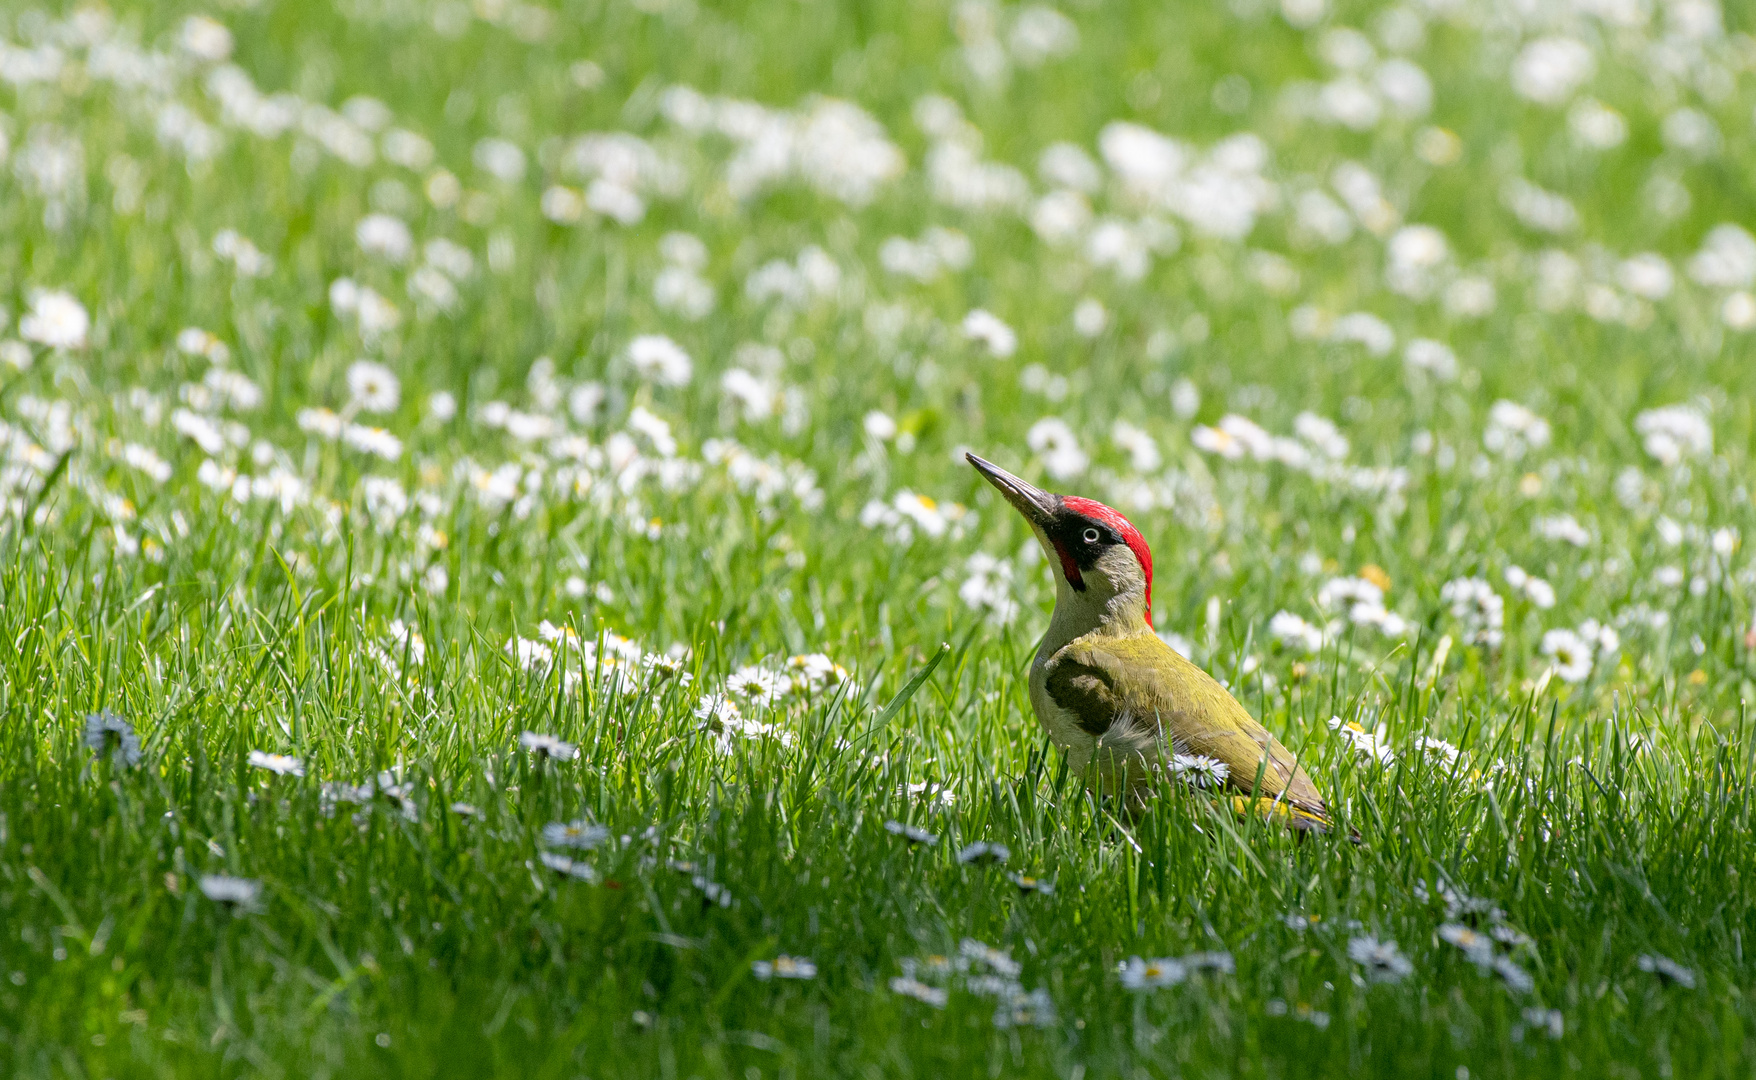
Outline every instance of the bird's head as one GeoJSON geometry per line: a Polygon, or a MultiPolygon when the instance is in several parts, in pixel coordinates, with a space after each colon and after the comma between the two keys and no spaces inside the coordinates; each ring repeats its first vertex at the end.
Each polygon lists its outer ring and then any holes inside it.
{"type": "Polygon", "coordinates": [[[1068,608],[1068,615],[1084,611],[1093,625],[1139,618],[1150,625],[1152,556],[1143,536],[1120,512],[1094,500],[1046,492],[970,452],[966,458],[1026,520],[1053,565],[1057,566],[1057,608],[1068,608]]]}

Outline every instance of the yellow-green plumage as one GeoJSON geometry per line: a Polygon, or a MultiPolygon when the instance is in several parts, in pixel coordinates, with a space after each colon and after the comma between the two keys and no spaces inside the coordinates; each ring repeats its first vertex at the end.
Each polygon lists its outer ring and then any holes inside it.
{"type": "Polygon", "coordinates": [[[1097,629],[1062,645],[1041,663],[1041,685],[1048,700],[1071,717],[1080,730],[1094,739],[1093,763],[1103,769],[1106,756],[1136,781],[1150,776],[1156,756],[1177,753],[1211,757],[1227,766],[1227,783],[1233,790],[1283,801],[1299,818],[1322,824],[1329,822],[1322,798],[1293,755],[1244,709],[1217,681],[1147,630],[1118,636],[1097,629]]]}

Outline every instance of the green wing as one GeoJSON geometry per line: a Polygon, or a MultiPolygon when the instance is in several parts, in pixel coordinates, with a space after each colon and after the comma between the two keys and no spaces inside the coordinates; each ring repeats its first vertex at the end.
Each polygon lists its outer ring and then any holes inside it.
{"type": "Polygon", "coordinates": [[[1158,730],[1168,737],[1174,752],[1212,757],[1228,766],[1228,785],[1248,794],[1262,768],[1262,795],[1280,798],[1310,814],[1327,819],[1323,799],[1291,753],[1266,730],[1213,678],[1149,633],[1119,638],[1092,634],[1076,639],[1058,652],[1046,663],[1045,689],[1056,705],[1070,713],[1082,729],[1096,737],[1115,732],[1118,722],[1130,731],[1158,730]]]}

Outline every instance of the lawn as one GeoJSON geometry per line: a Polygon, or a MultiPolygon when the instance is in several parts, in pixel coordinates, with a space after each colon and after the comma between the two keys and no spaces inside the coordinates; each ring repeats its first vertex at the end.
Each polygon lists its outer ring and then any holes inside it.
{"type": "Polygon", "coordinates": [[[1756,1061],[1750,698],[1756,677],[1750,462],[1756,438],[1756,17],[1708,0],[1368,4],[1327,0],[796,3],[232,0],[207,8],[122,1],[0,11],[0,867],[0,1073],[21,1078],[296,1077],[1747,1077],[1756,1061]],[[964,451],[1125,512],[1152,545],[1154,630],[1218,679],[1302,760],[1337,825],[1301,838],[1170,777],[1136,805],[1092,794],[1036,723],[1025,683],[1055,580],[1023,522],[963,460],[964,451]]]}

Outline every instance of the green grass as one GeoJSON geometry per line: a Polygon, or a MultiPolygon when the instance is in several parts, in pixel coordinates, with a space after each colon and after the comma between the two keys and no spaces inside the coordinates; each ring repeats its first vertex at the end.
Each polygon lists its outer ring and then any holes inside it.
{"type": "MultiPolygon", "coordinates": [[[[1327,26],[1380,27],[1379,6],[1347,3],[1307,31],[1262,4],[1071,3],[1078,50],[989,86],[971,74],[947,4],[567,4],[551,11],[361,0],[329,6],[268,1],[217,10],[254,85],[332,108],[367,93],[434,146],[432,165],[348,164],[303,133],[256,135],[223,117],[202,62],[176,58],[182,6],[118,3],[109,29],[70,31],[69,10],[0,13],[0,40],[58,48],[61,70],[31,82],[20,54],[0,49],[0,339],[23,340],[38,290],[66,290],[93,318],[86,345],[0,354],[0,1074],[27,1077],[1745,1076],[1752,1066],[1752,754],[1751,401],[1750,339],[1721,316],[1731,287],[1694,280],[1690,261],[1714,225],[1748,220],[1753,145],[1747,40],[1708,34],[1667,84],[1643,52],[1668,24],[1614,31],[1580,15],[1522,26],[1461,5],[1408,52],[1433,81],[1432,113],[1355,131],[1290,114],[1288,84],[1335,77],[1318,43],[1327,26]],[[1153,544],[1155,618],[1302,758],[1339,827],[1302,840],[1169,786],[1138,811],[1091,796],[1037,727],[1023,682],[1054,591],[1023,525],[959,458],[966,446],[1055,489],[1115,502],[1153,544]],[[1181,235],[1130,282],[1034,235],[1026,209],[960,210],[935,199],[916,102],[930,92],[957,100],[988,158],[1036,177],[1039,151],[1128,119],[1204,149],[1240,130],[1262,138],[1280,198],[1239,242],[1166,212],[1181,235]],[[725,138],[687,136],[662,111],[675,84],[791,110],[819,94],[858,102],[908,160],[863,206],[788,180],[741,199],[727,185],[725,138]],[[1297,229],[1296,199],[1350,159],[1373,170],[1399,220],[1444,230],[1451,274],[1490,280],[1497,302],[1477,317],[1386,287],[1386,229],[1323,246],[1297,229]],[[562,165],[569,140],[631,131],[676,160],[681,182],[632,225],[547,220],[544,189],[589,185],[562,165]],[[1566,114],[1514,94],[1506,72],[1525,41],[1563,31],[1593,44],[1597,71],[1583,89],[1627,118],[1625,144],[1580,150],[1566,114]],[[1304,410],[1336,420],[1350,466],[1407,470],[1390,494],[1330,471],[1203,453],[1192,439],[1233,412],[1286,436],[1304,410]],[[822,652],[849,676],[745,717],[773,730],[710,730],[698,710],[737,670],[822,652]],[[635,430],[644,477],[488,422],[498,401],[612,455],[638,407],[669,424],[676,456],[635,430]],[[694,321],[654,299],[668,232],[698,236],[717,303],[694,321]],[[923,283],[884,270],[881,245],[937,224],[966,234],[974,260],[923,283]],[[793,305],[746,294],[752,273],[814,244],[840,267],[838,287],[793,305]],[[450,312],[431,312],[409,292],[424,242],[443,236],[474,253],[450,312]],[[1680,403],[1712,427],[1712,448],[1666,465],[1644,447],[1638,414],[1680,403]],[[942,537],[862,525],[862,511],[908,490],[971,511],[942,537]],[[1377,314],[1397,336],[1387,355],[1300,334],[1300,308],[1377,314]],[[1384,633],[1318,601],[1328,580],[1378,576],[1407,632],[1384,633]],[[1556,237],[1531,231],[1500,200],[1513,176],[1567,196],[1580,225],[1556,237]],[[1483,449],[1490,408],[1508,398],[1548,421],[1553,439],[1517,458],[1483,449]],[[387,429],[403,447],[390,461],[308,432],[299,411],[320,406],[387,429]],[[544,826],[586,818],[609,829],[580,880],[544,866],[544,826]],[[643,383],[624,360],[632,337],[670,335],[694,360],[686,387],[643,383]],[[1619,632],[1576,682],[1552,671],[1543,636],[1594,620],[1619,632]],[[1123,985],[1126,961],[1224,951],[1233,965],[1147,992],[1123,985]],[[162,54],[163,81],[118,88],[85,43],[94,32],[162,54]],[[1501,641],[1478,643],[1441,590],[1479,576],[1505,601],[1501,641]],[[1078,478],[1052,479],[1026,434],[1047,416],[1066,420],[1092,463],[1078,478]],[[416,251],[403,266],[361,252],[354,226],[376,209],[406,222],[416,251]],[[395,303],[399,325],[374,337],[329,299],[344,275],[395,303]],[[978,551],[1010,567],[1011,621],[959,597],[978,551]],[[396,373],[400,400],[378,417],[349,405],[348,368],[364,357],[396,373]],[[1676,287],[1649,300],[1617,284],[1617,262],[1642,250],[1665,256],[1676,287]],[[1685,105],[1716,121],[1721,148],[1703,157],[1664,142],[1665,116],[1685,105]],[[743,420],[720,376],[767,363],[774,416],[743,420]],[[189,162],[162,137],[173,101],[213,126],[213,155],[189,162]],[[86,745],[87,715],[125,717],[143,749],[132,767],[86,745]],[[730,437],[788,476],[787,491],[760,493],[708,445],[730,437]],[[1568,304],[1539,302],[1540,252],[1571,252],[1582,278],[1568,304]],[[1018,332],[1016,356],[991,358],[959,329],[982,306],[1018,332]],[[1406,342],[1444,340],[1461,368],[1452,382],[1404,369],[1406,342]],[[471,160],[489,135],[523,148],[525,176],[497,181],[471,160]],[[202,379],[229,367],[262,391],[254,409],[203,400],[202,379]],[[1379,982],[1357,956],[1363,938],[1395,942],[1408,974],[1379,982]],[[1310,652],[1270,633],[1278,611],[1334,626],[1310,652]],[[251,278],[213,252],[233,228],[273,261],[251,278]],[[516,660],[544,620],[575,635],[548,666],[516,660]],[[1147,431],[1164,460],[1141,468],[1111,436],[1118,418],[1147,431]],[[203,894],[207,874],[260,882],[258,901],[233,908],[203,894]],[[617,636],[678,664],[618,680],[617,636]],[[1462,138],[1459,161],[1436,166],[1415,151],[1434,124],[1462,138]],[[238,426],[208,447],[176,427],[176,409],[238,426]],[[1377,763],[1330,728],[1353,720],[1395,752],[1377,763]],[[568,740],[579,757],[551,762],[520,746],[524,731],[568,740]],[[1460,923],[1503,934],[1476,962],[1450,940],[1460,923]],[[1688,207],[1661,214],[1646,193],[1655,175],[1686,187],[1688,207]],[[605,386],[597,418],[572,417],[567,393],[586,380],[605,386]],[[815,978],[760,980],[753,964],[808,957],[815,978]],[[224,365],[177,348],[192,325],[227,345],[224,365]],[[1212,88],[1229,73],[1249,80],[1242,112],[1219,109],[1212,88]],[[961,865],[956,852],[979,840],[1010,849],[1003,865],[961,865]],[[384,515],[366,479],[395,479],[411,505],[384,515]],[[1074,305],[1095,297],[1109,318],[1095,336],[1074,330],[1074,305]],[[1286,258],[1296,283],[1261,285],[1259,251],[1286,258]],[[941,1008],[892,989],[908,973],[949,995],[941,1008]],[[251,766],[253,750],[300,758],[302,777],[251,766]],[[1552,585],[1552,606],[1508,582],[1514,565],[1552,585]],[[1561,514],[1589,534],[1578,547],[1538,529],[1561,514]],[[1058,401],[1023,375],[1035,363],[1068,380],[1058,401]],[[169,475],[125,464],[125,443],[152,449],[169,475]],[[428,197],[438,168],[461,181],[457,201],[428,197]],[[867,433],[873,409],[897,420],[901,442],[867,433]],[[925,827],[939,842],[911,847],[886,821],[925,827]],[[79,146],[59,181],[43,148],[79,146]]],[[[1097,215],[1141,216],[1109,183],[1091,198],[1097,215]]]]}

